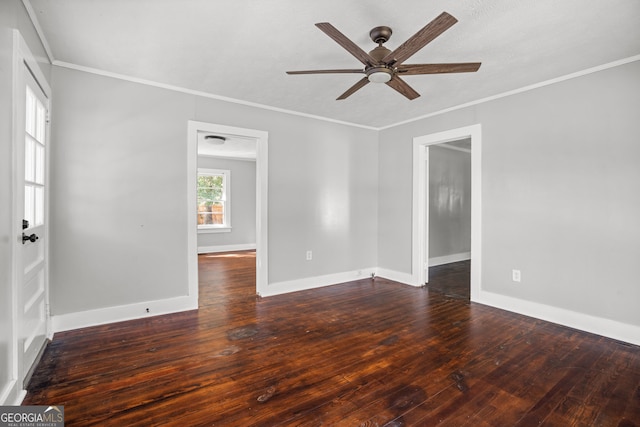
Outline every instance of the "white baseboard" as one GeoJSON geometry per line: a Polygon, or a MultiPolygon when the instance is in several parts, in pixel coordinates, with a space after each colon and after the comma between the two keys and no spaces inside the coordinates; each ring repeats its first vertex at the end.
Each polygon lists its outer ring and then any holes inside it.
{"type": "Polygon", "coordinates": [[[120,306],[102,308],[80,312],[52,316],[53,332],[58,332],[111,323],[185,311],[198,309],[198,302],[196,296],[182,296],[168,299],[150,301],[120,306]]]}
{"type": "Polygon", "coordinates": [[[21,405],[27,394],[27,390],[22,389],[18,394],[17,398],[15,402],[14,406],[18,406],[21,405]]]}
{"type": "Polygon", "coordinates": [[[261,293],[262,297],[274,296],[286,293],[317,288],[351,281],[366,278],[370,278],[372,273],[376,274],[376,268],[366,268],[359,270],[319,276],[273,283],[268,284],[266,291],[261,293]]]}
{"type": "Polygon", "coordinates": [[[412,286],[421,286],[414,282],[414,277],[410,274],[382,268],[378,268],[376,274],[378,276],[390,280],[404,284],[412,286]]]}
{"type": "Polygon", "coordinates": [[[429,267],[436,266],[456,262],[470,260],[471,258],[471,252],[465,252],[463,253],[459,253],[430,258],[429,261],[429,267]]]}
{"type": "Polygon", "coordinates": [[[25,398],[27,391],[20,388],[17,380],[11,380],[3,386],[2,390],[0,393],[0,406],[19,406],[25,398]]]}
{"type": "Polygon", "coordinates": [[[228,245],[208,246],[204,246],[198,247],[198,254],[209,253],[214,253],[235,251],[250,250],[256,250],[256,246],[255,242],[250,244],[242,244],[228,245]]]}
{"type": "Polygon", "coordinates": [[[637,345],[640,345],[640,327],[608,319],[593,316],[564,309],[484,291],[480,291],[479,298],[475,302],[487,305],[508,311],[532,317],[591,333],[637,345]]]}
{"type": "MultiPolygon", "coordinates": [[[[633,344],[640,345],[640,326],[633,325],[576,312],[481,290],[473,302],[479,303],[573,328],[633,344]]],[[[197,309],[198,303],[196,296],[179,297],[74,313],[52,316],[53,331],[57,332],[165,314],[197,309]]],[[[260,294],[264,297],[327,286],[370,277],[372,273],[384,278],[412,286],[418,286],[411,274],[373,267],[358,270],[268,284],[266,292],[260,294]]],[[[11,402],[3,403],[3,399],[13,401],[17,398],[20,391],[11,389],[16,386],[5,385],[0,396],[0,404],[11,404],[11,402]]]]}
{"type": "MultiPolygon", "coordinates": [[[[383,268],[377,268],[377,271],[376,275],[384,278],[408,285],[419,287],[423,285],[415,282],[416,278],[412,274],[408,273],[400,272],[383,268]]],[[[464,252],[466,253],[461,253],[437,257],[431,258],[429,260],[429,267],[446,264],[454,262],[469,260],[471,259],[471,252],[464,252]]]]}

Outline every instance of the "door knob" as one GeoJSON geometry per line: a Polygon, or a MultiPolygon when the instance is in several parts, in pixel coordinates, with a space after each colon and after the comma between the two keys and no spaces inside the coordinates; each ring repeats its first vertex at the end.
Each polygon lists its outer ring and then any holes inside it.
{"type": "Polygon", "coordinates": [[[22,243],[24,244],[28,241],[32,242],[36,242],[39,238],[35,233],[30,235],[26,235],[25,233],[22,233],[22,243]]]}

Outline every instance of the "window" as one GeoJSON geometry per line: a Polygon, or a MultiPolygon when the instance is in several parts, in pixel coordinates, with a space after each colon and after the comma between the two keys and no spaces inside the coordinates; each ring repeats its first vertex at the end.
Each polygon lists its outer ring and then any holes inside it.
{"type": "Polygon", "coordinates": [[[26,86],[25,145],[24,210],[24,219],[28,221],[30,228],[44,224],[44,212],[45,144],[46,108],[30,87],[26,86]]]}
{"type": "Polygon", "coordinates": [[[197,218],[198,230],[201,232],[227,232],[231,231],[230,217],[230,203],[229,198],[230,174],[230,170],[206,169],[198,169],[197,208],[197,218]]]}

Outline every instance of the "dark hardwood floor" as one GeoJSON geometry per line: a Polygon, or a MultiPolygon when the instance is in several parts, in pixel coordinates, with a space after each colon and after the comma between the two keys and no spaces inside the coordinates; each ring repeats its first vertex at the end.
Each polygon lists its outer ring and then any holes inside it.
{"type": "Polygon", "coordinates": [[[401,426],[640,426],[640,347],[469,302],[461,283],[464,278],[468,292],[468,263],[433,269],[429,287],[415,288],[377,278],[263,299],[255,297],[255,254],[251,252],[200,255],[200,310],[57,333],[31,380],[24,404],[64,405],[67,426],[401,426]]]}
{"type": "Polygon", "coordinates": [[[431,267],[429,269],[429,282],[428,286],[429,290],[442,293],[447,297],[470,301],[470,260],[457,262],[431,267]]]}

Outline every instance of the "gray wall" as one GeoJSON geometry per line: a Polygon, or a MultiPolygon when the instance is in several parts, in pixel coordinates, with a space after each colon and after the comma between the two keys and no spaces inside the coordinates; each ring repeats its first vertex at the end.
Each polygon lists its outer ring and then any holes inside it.
{"type": "Polygon", "coordinates": [[[467,253],[471,251],[471,158],[470,153],[444,148],[438,145],[429,147],[429,259],[467,253]]]}
{"type": "Polygon", "coordinates": [[[219,246],[246,245],[256,245],[256,161],[250,161],[225,159],[203,156],[198,156],[198,168],[223,169],[230,170],[230,185],[229,189],[230,197],[231,224],[232,228],[230,232],[218,233],[199,233],[197,239],[199,248],[203,248],[219,246]]]}
{"type": "Polygon", "coordinates": [[[628,64],[385,130],[380,133],[379,171],[380,177],[379,244],[379,266],[405,273],[411,272],[411,227],[412,137],[482,123],[482,285],[484,290],[507,296],[634,325],[640,325],[640,282],[637,271],[640,249],[640,151],[636,125],[640,108],[640,61],[628,64]],[[516,285],[511,282],[511,272],[514,268],[522,271],[522,284],[516,285]]]}
{"type": "Polygon", "coordinates": [[[51,300],[54,315],[187,295],[187,224],[194,218],[187,218],[187,121],[192,120],[269,131],[269,224],[269,283],[355,270],[375,265],[377,257],[377,132],[190,95],[58,67],[53,67],[54,102],[52,138],[56,148],[52,155],[52,219],[51,300]],[[314,261],[304,261],[307,249],[314,250],[314,261]]]}
{"type": "MultiPolygon", "coordinates": [[[[12,254],[13,238],[20,229],[20,224],[12,224],[12,205],[13,189],[12,172],[13,168],[12,161],[12,124],[13,116],[12,112],[13,66],[13,30],[18,29],[38,62],[46,78],[49,79],[50,68],[46,62],[46,56],[22,3],[18,0],[1,0],[0,5],[0,393],[11,379],[12,365],[11,345],[13,324],[11,303],[13,299],[11,275],[13,260],[12,254]]],[[[11,395],[9,398],[11,402],[16,396],[11,395]]]]}
{"type": "MultiPolygon", "coordinates": [[[[11,171],[11,28],[19,28],[47,74],[54,89],[51,170],[51,302],[54,315],[185,295],[187,291],[187,189],[186,156],[187,120],[194,120],[269,131],[269,282],[273,283],[376,266],[405,273],[411,272],[412,137],[479,123],[483,131],[482,284],[490,292],[640,326],[640,285],[634,268],[640,256],[640,149],[634,127],[640,107],[640,63],[634,63],[378,132],[243,106],[56,67],[50,68],[20,0],[0,1],[0,195],[0,367],[7,367],[11,322],[7,305],[11,298],[11,237],[15,231],[8,212],[12,197],[11,171]],[[509,281],[512,268],[522,270],[522,283],[516,286],[509,281]],[[314,250],[314,261],[304,261],[305,250],[314,250]]],[[[5,383],[8,370],[0,369],[0,379],[5,383]]]]}

